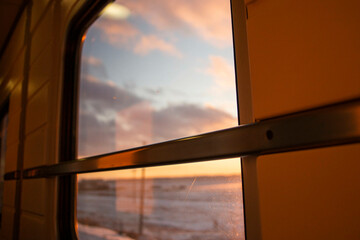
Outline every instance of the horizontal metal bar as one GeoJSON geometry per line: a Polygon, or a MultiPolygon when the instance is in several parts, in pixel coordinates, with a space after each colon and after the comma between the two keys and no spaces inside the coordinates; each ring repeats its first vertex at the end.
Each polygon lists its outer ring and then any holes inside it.
{"type": "Polygon", "coordinates": [[[5,174],[4,177],[5,180],[15,180],[20,178],[21,172],[22,171],[17,170],[16,171],[12,171],[5,174]]]}
{"type": "MultiPolygon", "coordinates": [[[[28,169],[23,172],[23,178],[37,178],[80,173],[160,165],[220,159],[250,155],[258,155],[305,149],[360,142],[360,99],[349,103],[328,107],[262,121],[253,124],[240,126],[228,129],[171,141],[103,155],[90,157],[32,169],[28,169]]],[[[5,179],[11,179],[11,173],[7,173],[5,179]]]]}

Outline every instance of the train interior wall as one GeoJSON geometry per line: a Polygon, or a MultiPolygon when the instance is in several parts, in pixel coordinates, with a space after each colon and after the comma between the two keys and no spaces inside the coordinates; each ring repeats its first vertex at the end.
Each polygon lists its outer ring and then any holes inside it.
{"type": "MultiPolygon", "coordinates": [[[[278,115],[296,112],[358,98],[360,94],[360,34],[359,29],[360,16],[357,12],[360,7],[360,3],[356,1],[345,2],[333,1],[303,1],[299,2],[283,0],[257,0],[247,2],[248,16],[247,24],[254,119],[264,119],[274,117],[278,115]]],[[[257,160],[257,168],[260,216],[262,239],[360,239],[360,196],[360,144],[342,146],[261,156],[257,160]]]]}
{"type": "MultiPolygon", "coordinates": [[[[63,56],[66,33],[69,22],[81,5],[82,1],[29,1],[23,11],[4,53],[1,57],[0,67],[2,86],[10,90],[9,120],[5,172],[48,164],[56,163],[58,159],[58,137],[61,90],[61,83],[63,79],[63,56]]],[[[19,228],[15,228],[15,234],[19,234],[19,239],[55,239],[56,233],[56,178],[25,180],[21,181],[21,192],[17,192],[15,180],[5,181],[1,234],[3,239],[14,239],[14,223],[19,225],[19,228]],[[15,218],[19,218],[19,222],[14,222],[15,218]]]]}
{"type": "MultiPolygon", "coordinates": [[[[246,0],[247,12],[247,32],[251,81],[251,100],[247,103],[252,109],[253,121],[359,98],[360,94],[360,45],[359,16],[360,1],[330,1],[246,0]]],[[[254,239],[360,239],[360,143],[340,146],[262,156],[257,158],[253,170],[256,192],[252,197],[258,208],[257,225],[248,223],[247,227],[258,233],[254,239]]],[[[0,60],[1,91],[9,94],[0,94],[0,102],[9,97],[9,118],[5,172],[9,172],[58,162],[58,151],[62,81],[67,81],[63,79],[64,49],[66,32],[71,19],[85,1],[79,0],[40,0],[27,3],[0,60]]],[[[7,240],[13,239],[17,233],[20,239],[55,239],[57,235],[56,220],[56,177],[43,179],[5,181],[1,233],[1,238],[7,240]]]]}

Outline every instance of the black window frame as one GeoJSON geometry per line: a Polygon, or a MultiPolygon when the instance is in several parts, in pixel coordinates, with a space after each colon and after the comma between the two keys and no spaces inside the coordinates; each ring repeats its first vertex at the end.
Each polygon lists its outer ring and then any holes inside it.
{"type": "MultiPolygon", "coordinates": [[[[115,0],[92,0],[86,2],[71,20],[67,32],[64,59],[64,77],[62,93],[61,122],[60,150],[59,163],[76,159],[76,153],[77,141],[76,137],[77,125],[78,97],[78,91],[79,85],[78,76],[80,67],[81,45],[82,37],[88,28],[97,18],[102,9],[108,4],[115,0]]],[[[77,179],[76,175],[66,175],[58,177],[58,198],[57,215],[58,235],[59,239],[77,239],[76,224],[76,205],[77,179]]]]}
{"type": "MultiPolygon", "coordinates": [[[[2,124],[2,121],[5,119],[6,115],[8,119],[9,114],[9,98],[7,98],[4,103],[0,105],[0,124],[2,124]]],[[[2,217],[3,199],[4,195],[5,169],[6,159],[5,157],[3,165],[4,169],[0,169],[0,171],[3,171],[3,175],[1,180],[3,184],[3,188],[1,189],[0,190],[2,190],[1,196],[0,197],[2,197],[1,201],[0,210],[0,231],[2,228],[2,217]]],[[[4,153],[1,152],[3,148],[1,144],[5,144],[6,146],[7,142],[5,138],[5,142],[0,136],[0,155],[5,154],[6,157],[6,152],[4,153]]],[[[8,128],[8,121],[7,124],[6,128],[8,128]]],[[[2,125],[0,125],[0,128],[2,128],[2,125]]],[[[0,168],[1,168],[1,163],[0,164],[0,168]]],[[[7,146],[4,147],[7,148],[7,146]]]]}

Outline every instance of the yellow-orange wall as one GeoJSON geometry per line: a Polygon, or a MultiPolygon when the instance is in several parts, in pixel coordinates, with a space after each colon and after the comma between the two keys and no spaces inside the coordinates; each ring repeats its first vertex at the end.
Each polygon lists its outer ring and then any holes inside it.
{"type": "MultiPolygon", "coordinates": [[[[254,118],[258,120],[347,100],[360,98],[360,1],[310,0],[301,1],[289,0],[246,0],[248,13],[247,25],[254,118]]],[[[263,240],[278,239],[360,239],[360,144],[262,156],[257,159],[257,164],[261,233],[263,240]]]]}

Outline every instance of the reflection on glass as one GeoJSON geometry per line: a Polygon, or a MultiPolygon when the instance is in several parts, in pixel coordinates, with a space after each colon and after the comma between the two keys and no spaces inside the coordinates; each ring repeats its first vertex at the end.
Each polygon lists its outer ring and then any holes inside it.
{"type": "Polygon", "coordinates": [[[106,172],[83,174],[78,175],[78,189],[77,212],[79,239],[157,240],[185,240],[202,239],[231,240],[244,239],[243,207],[242,202],[242,190],[239,158],[225,160],[130,170],[122,170],[106,172]]]}
{"type": "Polygon", "coordinates": [[[230,1],[218,0],[151,0],[140,0],[136,1],[118,0],[103,11],[102,16],[91,25],[83,39],[83,48],[81,61],[78,136],[78,157],[101,154],[202,133],[225,128],[237,125],[236,98],[230,6],[230,1]]]}

